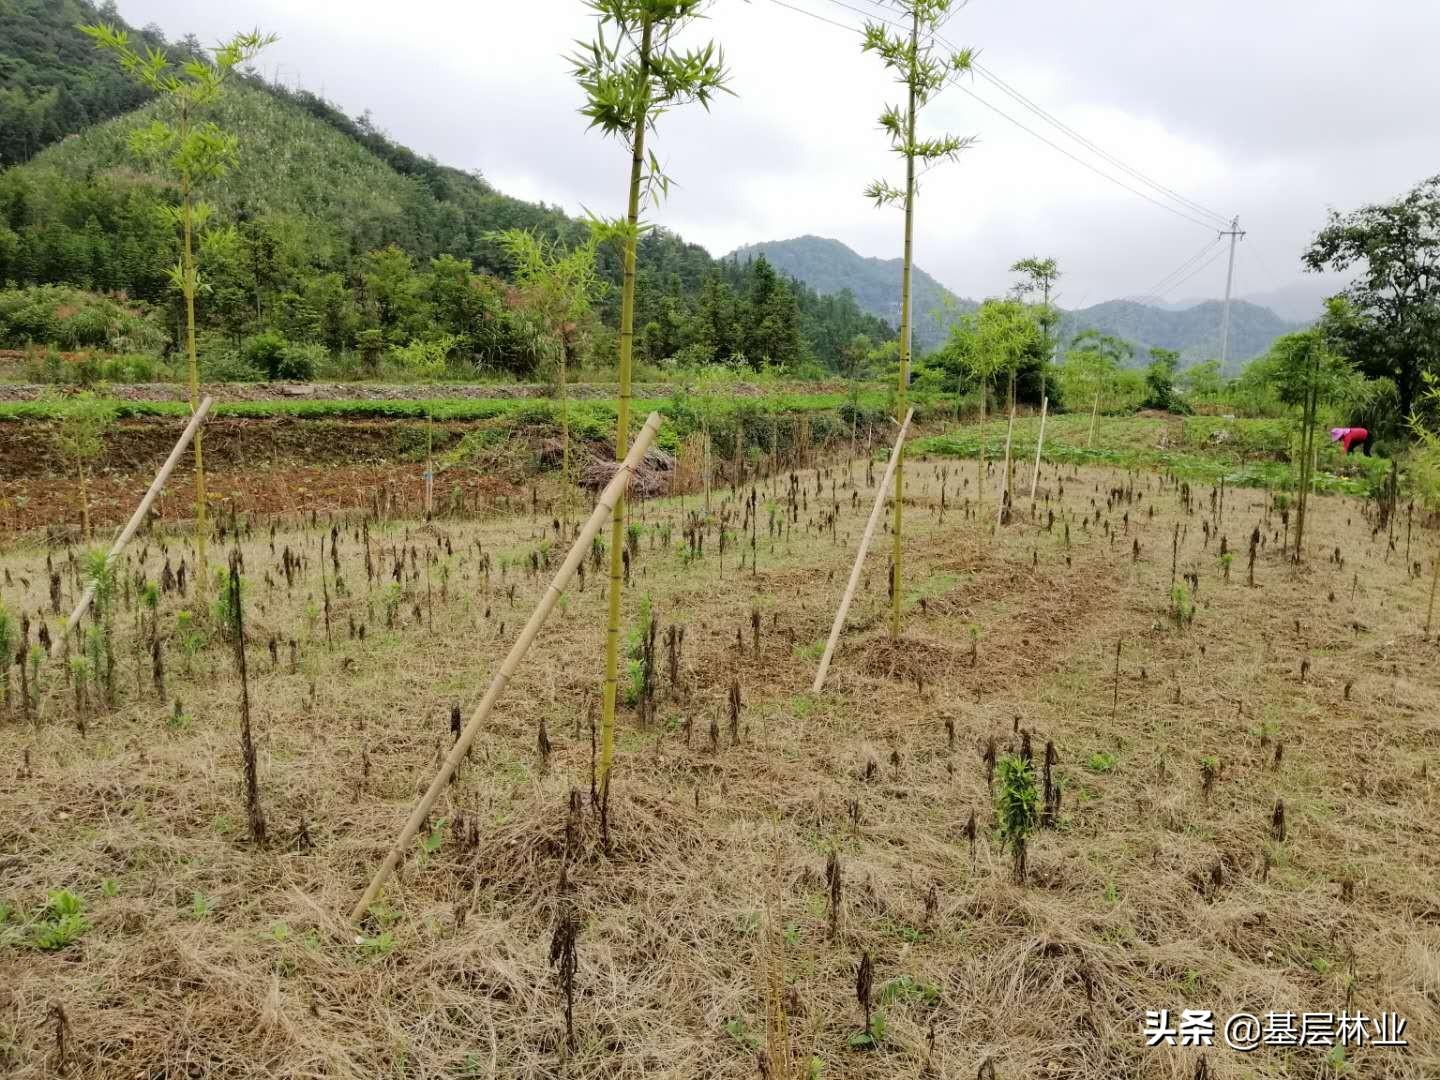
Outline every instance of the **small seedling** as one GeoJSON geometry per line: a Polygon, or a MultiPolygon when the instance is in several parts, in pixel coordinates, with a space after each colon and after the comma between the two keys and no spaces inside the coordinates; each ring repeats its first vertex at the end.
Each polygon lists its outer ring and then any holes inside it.
{"type": "Polygon", "coordinates": [[[59,951],[75,943],[91,927],[84,913],[84,902],[82,898],[68,889],[62,889],[50,891],[45,906],[30,926],[30,943],[34,948],[44,951],[59,951]]]}
{"type": "Polygon", "coordinates": [[[1012,852],[1014,863],[1014,875],[1017,883],[1023,884],[1026,879],[1027,843],[1039,825],[1039,795],[1032,761],[1028,757],[1006,754],[997,763],[998,790],[996,794],[996,810],[997,830],[1002,848],[1008,847],[1012,852]]]}
{"type": "Polygon", "coordinates": [[[1087,768],[1094,772],[1101,773],[1110,773],[1118,763],[1118,758],[1114,753],[1107,751],[1096,751],[1089,756],[1086,763],[1087,768]]]}

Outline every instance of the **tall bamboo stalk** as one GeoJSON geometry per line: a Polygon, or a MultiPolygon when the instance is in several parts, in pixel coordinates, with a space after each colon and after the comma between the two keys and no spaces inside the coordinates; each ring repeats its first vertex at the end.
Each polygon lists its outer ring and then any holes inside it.
{"type": "MultiPolygon", "coordinates": [[[[650,65],[653,35],[653,17],[647,12],[643,20],[638,62],[643,96],[632,136],[632,157],[628,196],[618,360],[619,390],[616,429],[616,460],[626,458],[629,434],[636,278],[636,250],[638,237],[640,196],[650,89],[650,65]]],[[[626,504],[623,489],[618,496],[611,524],[606,647],[598,771],[599,791],[602,807],[608,802],[610,772],[612,764],[617,691],[626,504]]]]}
{"type": "MultiPolygon", "coordinates": [[[[901,319],[899,346],[899,383],[896,402],[896,420],[908,423],[909,413],[907,403],[911,353],[912,316],[911,301],[915,180],[915,155],[913,149],[916,125],[916,86],[913,78],[907,80],[908,94],[906,137],[910,152],[906,153],[906,177],[901,319]]],[[[904,447],[903,440],[897,444],[894,466],[892,562],[890,637],[898,640],[900,631],[903,551],[903,515],[904,447]]],[[[910,39],[911,55],[916,51],[919,33],[920,9],[918,5],[912,9],[912,25],[910,39]]]]}
{"type": "Polygon", "coordinates": [[[617,471],[601,494],[594,509],[575,539],[566,557],[497,672],[472,716],[457,738],[428,789],[417,803],[395,842],[351,913],[352,923],[361,920],[406,852],[474,741],[491,710],[526,654],[606,520],[619,505],[623,494],[636,469],[651,445],[662,421],[659,413],[651,413],[617,471]]]}
{"type": "Polygon", "coordinates": [[[1098,405],[1100,397],[1100,391],[1097,386],[1094,396],[1092,408],[1092,413],[1087,440],[1087,449],[1092,447],[1098,413],[1098,405]]]}
{"type": "Polygon", "coordinates": [[[977,463],[976,508],[976,521],[982,520],[983,512],[983,501],[987,411],[988,388],[986,381],[982,376],[980,383],[980,412],[977,463]]]}
{"type": "MultiPolygon", "coordinates": [[[[183,170],[180,177],[180,192],[182,208],[182,252],[181,283],[186,315],[186,343],[190,406],[193,416],[199,409],[199,383],[196,332],[195,299],[198,286],[198,276],[194,254],[194,197],[189,173],[183,170]]],[[[193,440],[195,487],[195,536],[199,590],[202,596],[208,588],[207,527],[207,503],[203,456],[202,435],[197,427],[193,440]]],[[[182,143],[190,133],[190,103],[182,99],[178,127],[182,143]]]]}
{"type": "Polygon", "coordinates": [[[1318,410],[1319,351],[1317,347],[1313,352],[1310,384],[1307,390],[1304,406],[1299,480],[1297,525],[1294,548],[1294,561],[1298,563],[1302,556],[1302,543],[1308,508],[1308,499],[1313,480],[1314,462],[1316,451],[1314,439],[1318,410]]]}

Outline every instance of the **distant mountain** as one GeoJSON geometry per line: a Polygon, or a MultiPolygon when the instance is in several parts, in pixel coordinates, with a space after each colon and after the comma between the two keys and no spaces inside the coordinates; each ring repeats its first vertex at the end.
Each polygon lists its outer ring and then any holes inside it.
{"type": "MultiPolygon", "coordinates": [[[[900,288],[902,260],[863,257],[838,240],[808,235],[787,240],[752,244],[737,249],[724,258],[743,261],[761,254],[780,272],[795,278],[822,294],[837,294],[848,289],[861,309],[898,327],[900,315],[900,288]]],[[[917,266],[912,275],[912,302],[915,318],[913,340],[916,353],[928,352],[943,343],[954,316],[977,308],[975,301],[957,297],[917,266]]]]}
{"type": "MultiPolygon", "coordinates": [[[[777,268],[823,294],[850,291],[861,309],[899,326],[901,260],[863,257],[838,240],[808,235],[787,240],[750,244],[725,257],[741,260],[761,254],[777,268]]],[[[1136,347],[1136,364],[1147,362],[1148,348],[1155,346],[1180,351],[1182,367],[1219,357],[1220,349],[1221,302],[1213,300],[1163,306],[1115,300],[1064,313],[1061,332],[1065,340],[1088,328],[1125,339],[1136,347]]],[[[922,353],[943,344],[954,316],[976,309],[975,301],[956,296],[917,266],[912,276],[916,317],[914,340],[916,351],[922,353]]],[[[1304,316],[1290,322],[1264,307],[1240,299],[1231,303],[1231,370],[1266,351],[1275,338],[1299,328],[1307,321],[1304,316]]]]}
{"type": "MultiPolygon", "coordinates": [[[[1182,368],[1220,357],[1222,301],[1209,300],[1177,311],[1120,299],[1102,303],[1061,315],[1062,336],[1067,340],[1083,330],[1092,329],[1129,341],[1136,349],[1136,364],[1145,363],[1151,346],[1179,351],[1182,368]]],[[[1230,366],[1232,373],[1248,360],[1266,352],[1275,338],[1301,328],[1305,324],[1285,321],[1271,310],[1240,299],[1231,303],[1230,366]]]]}

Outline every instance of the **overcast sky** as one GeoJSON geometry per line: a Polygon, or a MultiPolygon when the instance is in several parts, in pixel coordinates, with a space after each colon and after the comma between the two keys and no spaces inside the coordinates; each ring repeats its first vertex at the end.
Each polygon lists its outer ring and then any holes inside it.
{"type": "MultiPolygon", "coordinates": [[[[1133,0],[973,0],[950,17],[942,33],[953,43],[977,47],[985,68],[1118,159],[1210,210],[1239,217],[1246,231],[1235,262],[1237,296],[1304,284],[1297,257],[1328,210],[1391,197],[1437,169],[1432,112],[1440,84],[1433,51],[1440,38],[1440,3],[1430,0],[1214,0],[1200,5],[1133,0]]],[[[563,54],[593,34],[594,20],[580,0],[305,0],[120,0],[121,15],[134,24],[156,23],[173,39],[193,30],[205,43],[254,24],[281,36],[259,65],[272,77],[322,93],[352,114],[364,111],[399,141],[446,164],[480,171],[507,194],[610,215],[622,211],[628,162],[620,145],[587,131],[563,54]]],[[[678,185],[652,218],[720,255],[743,243],[813,234],[838,238],[865,255],[895,257],[902,247],[899,211],[874,209],[860,193],[872,177],[904,178],[874,118],[901,94],[853,33],[767,0],[718,0],[695,37],[714,36],[724,47],[736,96],[662,118],[655,148],[678,185]]],[[[1213,240],[1214,230],[1159,209],[1062,155],[953,87],[921,114],[921,134],[947,132],[979,137],[958,163],[938,166],[922,182],[916,229],[916,261],[954,291],[977,298],[1005,291],[1009,264],[1024,255],[1054,255],[1064,271],[1061,304],[1070,308],[1143,292],[1213,240]]],[[[1135,187],[1143,187],[979,78],[973,92],[1039,133],[1135,187]]],[[[826,18],[858,27],[858,8],[884,13],[872,0],[784,0],[826,18]]],[[[1166,295],[1171,300],[1221,295],[1226,271],[1223,256],[1166,295]]]]}

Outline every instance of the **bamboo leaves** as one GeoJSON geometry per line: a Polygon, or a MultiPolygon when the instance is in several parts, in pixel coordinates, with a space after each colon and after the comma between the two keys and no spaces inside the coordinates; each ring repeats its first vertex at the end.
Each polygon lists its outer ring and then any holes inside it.
{"type": "Polygon", "coordinates": [[[616,138],[646,163],[641,182],[646,205],[654,206],[668,194],[671,181],[653,151],[643,152],[643,133],[653,130],[659,117],[673,108],[695,103],[707,109],[719,93],[730,93],[723,54],[714,42],[683,51],[670,48],[671,39],[703,14],[709,0],[593,0],[589,6],[599,20],[595,38],[569,57],[574,78],[586,96],[580,112],[589,119],[589,128],[599,128],[604,136],[616,138]]]}
{"type": "MultiPolygon", "coordinates": [[[[909,108],[888,104],[877,121],[890,140],[893,152],[909,162],[919,161],[926,164],[953,159],[976,142],[974,136],[943,135],[920,139],[914,130],[914,114],[924,107],[947,82],[971,69],[975,50],[966,48],[945,56],[938,53],[933,42],[940,23],[951,9],[951,0],[908,0],[900,5],[909,17],[914,31],[908,35],[891,33],[884,23],[866,22],[862,51],[877,55],[912,97],[909,108]]],[[[889,205],[906,206],[908,191],[880,178],[865,188],[865,196],[879,206],[889,205]]]]}

